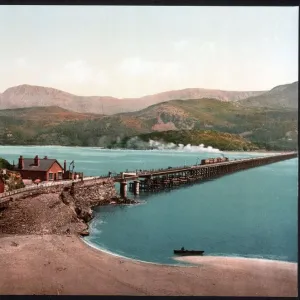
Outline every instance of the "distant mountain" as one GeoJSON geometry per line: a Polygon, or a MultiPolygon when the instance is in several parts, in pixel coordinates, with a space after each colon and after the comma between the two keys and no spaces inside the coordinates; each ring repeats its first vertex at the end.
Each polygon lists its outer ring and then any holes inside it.
{"type": "Polygon", "coordinates": [[[252,96],[256,96],[265,92],[261,91],[226,91],[195,88],[180,90],[170,91],[138,98],[126,98],[122,99],[106,96],[78,96],[59,90],[47,87],[24,85],[20,85],[8,89],[0,95],[0,109],[7,109],[27,107],[50,106],[56,106],[77,112],[86,113],[93,113],[110,115],[123,112],[130,112],[140,110],[152,105],[171,100],[175,100],[179,99],[183,100],[207,98],[214,98],[223,101],[237,101],[252,96]]]}
{"type": "MultiPolygon", "coordinates": [[[[54,145],[77,146],[120,147],[125,138],[153,132],[162,133],[164,140],[168,141],[168,136],[164,135],[163,131],[169,131],[170,138],[176,138],[178,142],[182,137],[176,135],[175,131],[186,130],[194,132],[192,135],[188,135],[190,142],[197,141],[192,139],[196,130],[213,131],[239,135],[246,140],[255,144],[262,148],[277,150],[297,149],[298,131],[298,113],[296,109],[281,108],[277,109],[273,108],[249,107],[238,106],[232,102],[224,102],[214,99],[182,100],[174,100],[157,104],[136,112],[131,112],[107,116],[91,114],[82,114],[55,107],[41,107],[6,110],[0,110],[0,144],[29,145],[54,145]]],[[[218,145],[223,145],[224,140],[218,139],[218,145]]],[[[226,150],[234,146],[226,145],[226,150]]],[[[203,135],[197,135],[200,139],[204,138],[203,135]]],[[[229,137],[232,142],[234,137],[229,137]]]]}
{"type": "Polygon", "coordinates": [[[253,96],[246,99],[239,100],[238,103],[245,106],[267,107],[280,108],[291,108],[298,109],[298,82],[294,82],[294,83],[282,85],[275,87],[269,91],[257,96],[253,96]]]}
{"type": "Polygon", "coordinates": [[[19,85],[21,86],[12,87],[8,89],[0,95],[0,108],[3,109],[22,108],[27,107],[38,107],[55,106],[81,113],[97,113],[102,114],[103,112],[102,108],[108,107],[113,114],[120,111],[114,111],[114,108],[110,105],[119,105],[120,100],[112,97],[80,97],[66,92],[51,88],[38,86],[24,85],[19,85]]]}

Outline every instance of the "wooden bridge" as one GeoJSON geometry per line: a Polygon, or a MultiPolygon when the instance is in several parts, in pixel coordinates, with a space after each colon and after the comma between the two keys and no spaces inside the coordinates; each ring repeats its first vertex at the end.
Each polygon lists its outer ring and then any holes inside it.
{"type": "Polygon", "coordinates": [[[237,159],[229,161],[210,164],[200,164],[189,166],[178,167],[147,171],[141,171],[126,173],[122,173],[114,178],[115,181],[120,183],[120,195],[123,197],[127,197],[127,185],[129,182],[129,190],[136,195],[141,191],[139,190],[151,192],[178,187],[183,184],[187,184],[199,181],[211,179],[230,174],[239,171],[274,163],[285,160],[295,158],[298,156],[298,152],[292,152],[288,153],[285,153],[260,157],[237,159]]]}

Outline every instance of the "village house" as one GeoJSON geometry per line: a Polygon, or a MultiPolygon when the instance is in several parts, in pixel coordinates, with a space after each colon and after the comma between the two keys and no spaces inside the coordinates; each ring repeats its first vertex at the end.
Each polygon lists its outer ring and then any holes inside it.
{"type": "Polygon", "coordinates": [[[64,161],[64,169],[56,159],[50,159],[46,156],[42,159],[37,155],[33,158],[24,158],[21,155],[18,160],[18,165],[15,166],[14,170],[20,172],[22,179],[30,179],[33,181],[39,180],[40,181],[52,181],[61,180],[65,178],[64,173],[65,175],[69,172],[66,171],[66,161],[64,161]]]}

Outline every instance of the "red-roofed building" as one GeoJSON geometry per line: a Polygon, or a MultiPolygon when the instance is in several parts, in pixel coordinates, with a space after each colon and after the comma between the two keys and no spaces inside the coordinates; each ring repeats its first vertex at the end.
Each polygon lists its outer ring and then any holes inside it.
{"type": "Polygon", "coordinates": [[[42,160],[36,155],[33,159],[29,158],[23,158],[23,156],[19,156],[18,164],[15,168],[21,175],[23,179],[30,179],[34,181],[38,179],[42,181],[51,181],[62,180],[66,171],[66,161],[64,161],[64,169],[56,159],[49,159],[46,155],[42,160]]]}

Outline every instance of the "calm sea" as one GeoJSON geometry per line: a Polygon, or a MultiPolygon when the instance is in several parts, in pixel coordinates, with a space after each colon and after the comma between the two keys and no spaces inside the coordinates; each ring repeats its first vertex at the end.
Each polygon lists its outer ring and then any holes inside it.
{"type": "MultiPolygon", "coordinates": [[[[138,197],[144,202],[135,206],[110,206],[97,208],[90,227],[91,234],[86,241],[101,249],[123,256],[149,262],[168,264],[177,264],[172,255],[173,250],[183,246],[187,249],[202,249],[208,255],[237,256],[282,260],[295,262],[297,261],[298,159],[293,159],[241,172],[203,183],[166,192],[151,194],[142,194],[138,197]]],[[[148,169],[196,163],[197,159],[220,156],[215,153],[204,153],[176,151],[160,151],[106,150],[94,148],[60,147],[51,146],[41,147],[23,147],[1,146],[0,156],[15,162],[21,153],[24,157],[42,156],[46,155],[50,158],[56,158],[62,163],[64,159],[75,161],[75,169],[89,175],[104,175],[109,171],[116,172],[139,169],[148,169]]],[[[237,158],[258,155],[253,153],[225,154],[231,158],[237,158]]]]}

